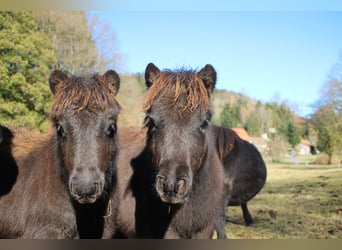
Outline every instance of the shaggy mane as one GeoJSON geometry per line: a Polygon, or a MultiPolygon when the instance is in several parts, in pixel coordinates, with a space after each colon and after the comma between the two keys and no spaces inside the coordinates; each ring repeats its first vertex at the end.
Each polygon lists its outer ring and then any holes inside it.
{"type": "Polygon", "coordinates": [[[153,84],[149,89],[143,101],[142,106],[142,110],[146,112],[146,111],[150,110],[156,98],[161,96],[170,95],[173,91],[173,103],[178,105],[180,97],[186,95],[186,102],[181,103],[183,111],[192,111],[198,107],[207,108],[210,104],[210,95],[203,82],[196,72],[192,70],[182,70],[174,71],[168,70],[162,71],[157,75],[155,80],[153,84]]]}
{"type": "Polygon", "coordinates": [[[73,76],[69,78],[59,85],[57,90],[55,94],[51,109],[51,117],[55,117],[65,109],[72,109],[78,112],[86,109],[92,112],[99,111],[103,111],[112,106],[118,106],[119,110],[121,109],[121,105],[118,102],[115,97],[116,94],[114,89],[110,85],[105,82],[103,76],[95,75],[90,78],[78,77],[73,76]]]}

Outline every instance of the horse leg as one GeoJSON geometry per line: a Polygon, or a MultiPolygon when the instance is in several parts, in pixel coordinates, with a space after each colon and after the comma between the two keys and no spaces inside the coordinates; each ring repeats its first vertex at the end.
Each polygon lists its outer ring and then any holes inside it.
{"type": "Polygon", "coordinates": [[[221,207],[221,211],[219,215],[215,224],[215,229],[217,233],[217,238],[220,239],[225,239],[227,238],[226,233],[226,227],[225,229],[226,223],[226,216],[227,208],[229,201],[230,197],[229,193],[226,193],[222,199],[221,207]]]}
{"type": "Polygon", "coordinates": [[[226,212],[225,214],[226,209],[224,209],[223,212],[221,212],[220,216],[219,216],[215,225],[215,229],[217,233],[217,239],[225,239],[227,238],[226,233],[226,228],[225,230],[226,222],[226,212]]]}
{"type": "Polygon", "coordinates": [[[242,202],[241,205],[242,210],[244,219],[246,224],[246,226],[250,226],[254,227],[256,225],[247,207],[247,203],[246,202],[242,202]]]}

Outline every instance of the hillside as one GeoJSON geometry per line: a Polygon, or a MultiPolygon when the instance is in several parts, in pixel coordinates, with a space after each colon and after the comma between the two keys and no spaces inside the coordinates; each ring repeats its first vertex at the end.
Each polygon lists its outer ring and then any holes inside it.
{"type": "Polygon", "coordinates": [[[142,75],[136,74],[129,74],[131,75],[125,74],[127,75],[120,75],[121,80],[119,94],[118,92],[117,98],[122,106],[123,109],[119,117],[119,126],[141,126],[143,121],[142,111],[140,113],[139,104],[141,103],[144,93],[146,89],[142,75]]]}
{"type": "Polygon", "coordinates": [[[243,100],[244,105],[246,105],[245,109],[242,112],[242,120],[246,121],[250,112],[249,111],[254,109],[258,102],[258,101],[251,98],[243,94],[230,91],[222,90],[215,90],[212,97],[212,102],[214,107],[214,111],[213,122],[217,124],[221,124],[220,117],[225,105],[229,103],[234,105],[238,103],[238,100],[243,100]]]}

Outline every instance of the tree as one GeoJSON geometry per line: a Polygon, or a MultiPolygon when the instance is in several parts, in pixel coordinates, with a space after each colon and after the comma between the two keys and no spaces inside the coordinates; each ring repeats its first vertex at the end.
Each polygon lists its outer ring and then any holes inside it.
{"type": "Polygon", "coordinates": [[[339,133],[336,126],[337,118],[334,113],[332,107],[328,105],[320,106],[316,111],[312,117],[312,120],[315,126],[318,131],[318,137],[317,148],[321,151],[326,153],[329,157],[329,165],[332,161],[332,156],[334,152],[339,146],[341,142],[338,135],[339,133]]]}
{"type": "Polygon", "coordinates": [[[321,96],[317,103],[317,107],[315,112],[311,118],[318,132],[318,139],[317,146],[319,150],[328,154],[329,158],[329,163],[331,163],[332,156],[335,152],[339,152],[342,147],[342,82],[336,79],[332,79],[325,84],[321,92],[321,96]]]}
{"type": "Polygon", "coordinates": [[[47,12],[43,12],[38,16],[38,20],[40,28],[43,31],[50,37],[53,47],[58,59],[56,67],[66,72],[78,75],[84,73],[88,73],[94,69],[95,67],[97,55],[97,49],[91,38],[91,33],[87,25],[87,19],[84,13],[80,11],[74,12],[49,11],[47,12]]]}
{"type": "Polygon", "coordinates": [[[67,73],[82,74],[97,72],[104,73],[107,67],[112,67],[118,60],[118,54],[109,45],[108,41],[110,38],[113,46],[114,34],[105,24],[94,21],[89,21],[87,15],[83,12],[0,12],[0,123],[14,123],[25,127],[43,130],[47,129],[49,125],[47,118],[48,111],[51,101],[51,95],[48,84],[48,77],[53,68],[59,68],[67,73]],[[99,51],[98,46],[94,39],[99,39],[99,44],[104,48],[99,51]]]}
{"type": "Polygon", "coordinates": [[[310,141],[310,126],[308,121],[306,121],[302,130],[301,136],[305,139],[309,139],[310,141]]]}
{"type": "Polygon", "coordinates": [[[224,106],[220,116],[221,124],[222,126],[230,128],[235,127],[240,127],[241,125],[241,117],[239,105],[231,105],[230,103],[226,103],[224,106]]]}
{"type": "Polygon", "coordinates": [[[300,140],[300,136],[297,128],[293,121],[294,120],[290,120],[287,125],[287,130],[286,128],[285,134],[287,137],[289,143],[291,144],[292,148],[294,148],[298,143],[299,145],[300,140]]]}
{"type": "Polygon", "coordinates": [[[119,54],[113,49],[115,44],[115,37],[113,32],[106,23],[102,22],[93,15],[90,20],[84,11],[48,11],[46,12],[41,12],[38,17],[39,26],[41,30],[48,34],[52,42],[54,50],[58,59],[56,67],[62,70],[76,75],[83,74],[87,74],[97,72],[104,72],[108,67],[115,68],[116,63],[120,58],[119,54]]]}
{"type": "Polygon", "coordinates": [[[255,113],[252,113],[248,118],[245,126],[250,135],[255,136],[260,136],[260,127],[261,127],[258,121],[258,119],[255,113]]]}
{"type": "Polygon", "coordinates": [[[49,105],[51,100],[51,96],[47,80],[52,66],[56,59],[51,42],[46,34],[40,31],[36,19],[36,14],[32,12],[0,12],[0,91],[0,119],[1,123],[14,123],[31,128],[38,128],[43,129],[47,127],[46,118],[49,105]]]}
{"type": "Polygon", "coordinates": [[[113,26],[108,24],[105,20],[99,18],[99,17],[96,13],[88,12],[87,16],[88,20],[88,25],[92,32],[92,38],[95,43],[99,53],[96,67],[99,72],[103,72],[109,69],[113,69],[120,70],[121,66],[122,58],[116,47],[116,34],[114,30],[113,31],[113,26]]]}
{"type": "Polygon", "coordinates": [[[273,114],[271,110],[269,109],[259,101],[258,101],[255,106],[255,108],[252,115],[255,116],[255,117],[258,121],[260,133],[259,135],[264,133],[268,133],[270,128],[274,128],[275,126],[273,123],[273,114]]]}

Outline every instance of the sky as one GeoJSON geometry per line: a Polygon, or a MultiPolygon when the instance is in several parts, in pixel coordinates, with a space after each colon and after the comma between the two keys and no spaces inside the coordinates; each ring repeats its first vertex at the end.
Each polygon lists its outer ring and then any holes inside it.
{"type": "Polygon", "coordinates": [[[190,8],[170,10],[161,6],[157,8],[128,8],[123,7],[115,10],[93,12],[107,22],[115,32],[116,36],[115,46],[123,58],[121,72],[126,73],[143,73],[148,63],[152,62],[161,69],[191,68],[199,70],[207,64],[213,65],[217,72],[217,82],[216,89],[238,92],[262,101],[287,101],[297,114],[305,116],[310,114],[312,105],[319,97],[323,85],[328,81],[331,70],[336,63],[342,60],[342,8],[337,10],[320,8],[311,10],[302,9],[294,10],[290,8],[269,10],[239,10],[223,8],[191,10],[190,8]]]}
{"type": "Polygon", "coordinates": [[[169,0],[165,1],[155,0],[49,0],[51,1],[39,0],[25,1],[14,0],[0,2],[0,10],[86,10],[90,15],[95,14],[109,24],[117,37],[113,44],[122,57],[119,73],[143,73],[148,63],[152,62],[161,69],[173,69],[185,67],[199,70],[207,64],[213,65],[217,72],[217,89],[239,92],[261,101],[286,101],[294,111],[301,115],[306,116],[312,112],[312,104],[318,100],[322,87],[328,80],[332,69],[337,62],[342,63],[342,0],[246,0],[233,1],[225,0],[169,0]]]}
{"type": "Polygon", "coordinates": [[[81,10],[98,15],[114,30],[116,37],[113,45],[122,57],[119,73],[143,73],[148,62],[153,62],[161,69],[187,67],[200,70],[206,64],[212,64],[216,70],[218,78],[216,88],[241,93],[262,101],[286,101],[294,111],[301,115],[306,116],[312,113],[312,106],[318,99],[323,86],[328,80],[332,69],[337,62],[342,63],[342,0],[336,0],[217,0],[99,0],[36,0],[31,1],[13,0],[0,2],[0,10],[81,10]]]}

